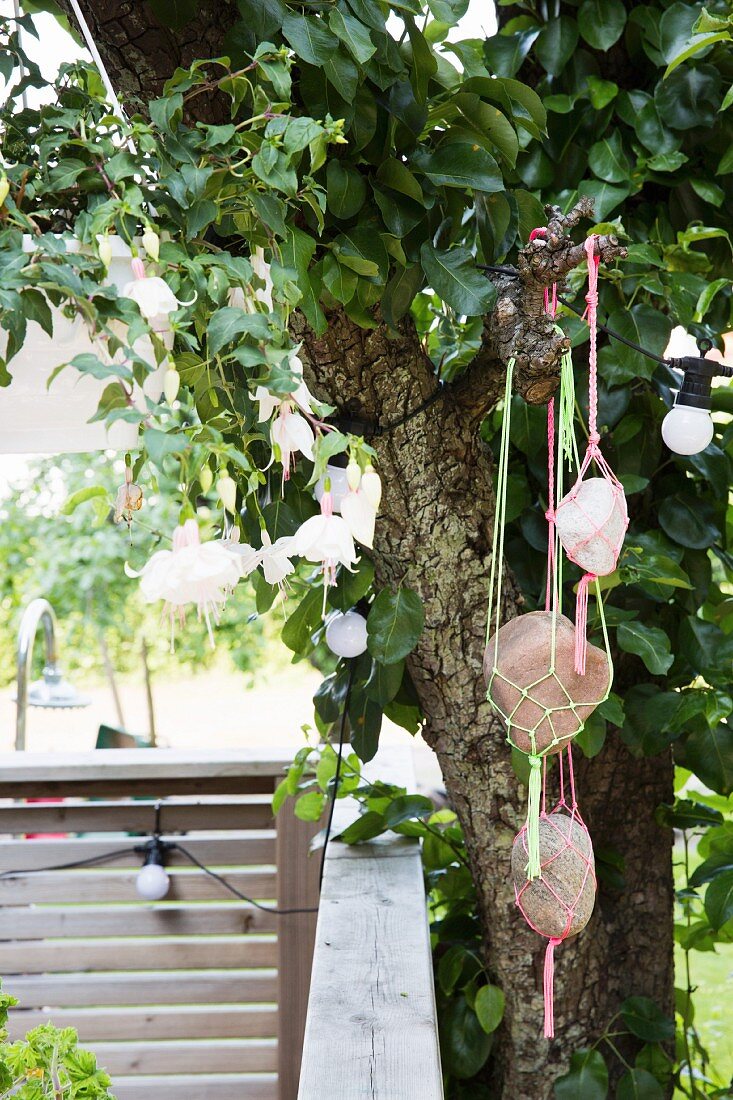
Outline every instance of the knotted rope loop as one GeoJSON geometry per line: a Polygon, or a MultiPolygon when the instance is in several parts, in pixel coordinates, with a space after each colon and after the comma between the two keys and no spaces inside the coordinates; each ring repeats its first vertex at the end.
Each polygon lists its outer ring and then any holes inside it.
{"type": "Polygon", "coordinates": [[[538,755],[532,754],[527,757],[530,767],[527,824],[527,839],[528,857],[527,874],[529,880],[539,878],[541,874],[539,835],[540,806],[542,791],[542,776],[543,758],[538,755]]]}

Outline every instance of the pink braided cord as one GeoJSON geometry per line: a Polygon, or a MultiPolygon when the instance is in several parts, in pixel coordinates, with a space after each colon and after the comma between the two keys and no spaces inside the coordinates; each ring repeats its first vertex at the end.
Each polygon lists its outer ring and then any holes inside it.
{"type": "MultiPolygon", "coordinates": [[[[573,822],[577,823],[587,835],[587,829],[578,808],[571,748],[569,743],[566,747],[570,803],[566,800],[563,752],[558,755],[560,789],[559,797],[550,814],[563,810],[569,814],[570,824],[567,835],[552,822],[546,810],[546,786],[547,780],[546,759],[543,777],[543,798],[541,815],[562,837],[564,844],[555,854],[542,862],[541,866],[543,871],[568,848],[572,849],[585,864],[583,879],[575,899],[569,904],[559,896],[543,875],[540,880],[545,888],[567,915],[565,926],[560,935],[548,935],[547,931],[536,926],[528,916],[522,904],[522,895],[533,884],[526,881],[518,891],[515,886],[515,901],[529,927],[549,941],[545,952],[543,982],[545,1019],[544,1032],[546,1038],[554,1038],[554,950],[569,935],[576,906],[591,875],[595,884],[595,873],[591,860],[571,841],[573,822]]],[[[518,835],[521,839],[523,848],[527,853],[526,824],[518,835]]]]}
{"type": "Polygon", "coordinates": [[[595,448],[600,440],[597,428],[597,317],[598,295],[598,272],[601,256],[596,254],[596,246],[599,239],[597,235],[592,235],[586,239],[585,248],[588,259],[588,291],[586,297],[590,342],[589,359],[589,447],[595,448]]]}
{"type": "MultiPolygon", "coordinates": [[[[548,403],[547,429],[548,433],[548,508],[545,514],[548,524],[548,542],[546,592],[545,610],[550,612],[552,597],[552,582],[555,564],[555,497],[554,474],[555,444],[555,402],[553,396],[548,403]]],[[[557,283],[552,283],[551,298],[547,287],[544,288],[544,310],[554,318],[557,310],[557,283]]],[[[537,227],[531,231],[529,238],[530,242],[547,234],[547,227],[537,227]]]]}

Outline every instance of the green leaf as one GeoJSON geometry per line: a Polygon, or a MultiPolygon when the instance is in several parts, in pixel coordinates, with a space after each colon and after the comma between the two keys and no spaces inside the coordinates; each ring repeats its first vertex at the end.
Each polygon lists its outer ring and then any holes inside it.
{"type": "Polygon", "coordinates": [[[448,996],[452,993],[463,971],[467,956],[466,950],[462,945],[454,944],[439,960],[437,971],[438,982],[443,993],[448,996]]]}
{"type": "Polygon", "coordinates": [[[328,591],[328,603],[334,608],[341,611],[346,611],[355,606],[369,591],[373,583],[375,569],[372,561],[363,552],[353,572],[342,568],[339,574],[337,584],[328,591]]]}
{"type": "Polygon", "coordinates": [[[557,1078],[554,1085],[555,1100],[605,1100],[608,1090],[608,1071],[603,1057],[599,1051],[594,1049],[585,1048],[575,1052],[571,1057],[569,1072],[557,1078]]]}
{"type": "Polygon", "coordinates": [[[424,611],[421,599],[415,591],[401,586],[394,594],[385,588],[379,593],[371,607],[367,621],[369,653],[377,660],[385,664],[391,664],[402,660],[417,644],[424,625],[424,611]]]}
{"type": "Polygon", "coordinates": [[[322,588],[314,587],[309,590],[290,614],[283,627],[281,636],[284,644],[295,653],[302,654],[309,652],[312,647],[311,636],[321,621],[322,601],[322,588]]]}
{"type": "Polygon", "coordinates": [[[325,795],[319,791],[310,791],[300,796],[295,802],[294,811],[295,816],[301,820],[313,822],[318,821],[322,815],[325,803],[325,795]]]}
{"type": "MultiPolygon", "coordinates": [[[[578,26],[575,20],[565,14],[551,19],[545,24],[538,37],[535,46],[535,53],[546,72],[553,77],[560,74],[571,57],[578,42],[578,26]]],[[[608,0],[610,4],[616,0],[608,0]]]]}
{"type": "Polygon", "coordinates": [[[283,263],[296,271],[298,278],[298,287],[302,296],[299,305],[312,328],[320,335],[326,330],[327,322],[320,306],[320,286],[309,269],[316,247],[316,242],[309,234],[296,227],[289,227],[287,239],[282,243],[283,263]]]}
{"type": "Polygon", "coordinates": [[[388,325],[395,327],[397,323],[408,311],[416,295],[424,283],[424,273],[420,264],[413,264],[403,268],[398,268],[386,286],[382,296],[381,306],[384,317],[388,325]]]}
{"type": "Polygon", "coordinates": [[[384,664],[374,661],[371,675],[365,686],[365,690],[368,697],[383,707],[393,700],[400,688],[404,672],[404,660],[390,664],[384,664]]]}
{"type": "Polygon", "coordinates": [[[685,766],[695,773],[705,785],[720,794],[728,796],[733,792],[733,729],[727,722],[722,722],[713,728],[707,725],[692,731],[681,746],[680,756],[685,766]]]}
{"type": "Polygon", "coordinates": [[[585,41],[595,49],[606,51],[617,42],[625,27],[627,16],[622,0],[583,0],[578,11],[577,21],[580,33],[585,41]]]}
{"type": "Polygon", "coordinates": [[[675,659],[670,651],[670,638],[661,628],[649,626],[635,621],[627,623],[622,623],[617,629],[617,640],[620,647],[623,651],[639,655],[649,671],[655,675],[664,675],[668,670],[675,659]]]}
{"type": "Polygon", "coordinates": [[[64,502],[60,510],[60,514],[65,515],[71,515],[79,505],[91,499],[98,498],[109,498],[108,490],[101,486],[87,486],[71,494],[64,502]]]}
{"type": "Polygon", "coordinates": [[[344,10],[334,8],[329,15],[329,25],[334,34],[339,38],[359,64],[364,64],[373,56],[377,48],[372,41],[367,27],[359,20],[344,10]]]}
{"type": "Polygon", "coordinates": [[[621,1004],[621,1014],[625,1025],[632,1034],[646,1042],[664,1042],[674,1038],[675,1032],[674,1020],[666,1016],[652,999],[642,996],[628,998],[621,1004]]]}
{"type": "Polygon", "coordinates": [[[349,707],[349,722],[351,729],[351,744],[355,752],[361,761],[365,763],[373,759],[378,750],[382,718],[382,708],[372,700],[368,698],[364,692],[355,691],[352,695],[349,707]]]}
{"type": "Polygon", "coordinates": [[[618,85],[612,82],[590,75],[587,79],[589,99],[592,105],[596,110],[600,110],[615,99],[619,91],[618,85]]]}
{"type": "Polygon", "coordinates": [[[443,250],[435,249],[430,240],[422,244],[420,255],[422,267],[429,284],[442,299],[458,313],[470,316],[480,316],[490,311],[496,298],[496,288],[476,268],[474,258],[466,248],[443,250]]]}
{"type": "Polygon", "coordinates": [[[539,34],[539,29],[533,29],[507,35],[498,34],[486,42],[484,49],[487,65],[496,76],[508,78],[513,78],[520,68],[524,60],[539,34]]]}
{"type": "Polygon", "coordinates": [[[711,881],[707,888],[704,901],[705,911],[711,926],[717,931],[729,920],[733,917],[733,869],[723,873],[711,881]]]}
{"type": "Polygon", "coordinates": [[[383,833],[386,828],[382,814],[375,811],[369,811],[363,814],[340,834],[339,838],[343,843],[353,844],[367,841],[383,833]]]}
{"type": "Polygon", "coordinates": [[[325,25],[321,20],[313,16],[300,15],[290,12],[284,17],[282,25],[282,33],[300,59],[309,64],[320,67],[326,64],[339,47],[339,39],[325,25]]]}
{"type": "Polygon", "coordinates": [[[478,145],[465,142],[444,143],[435,152],[415,157],[415,163],[433,183],[449,187],[470,188],[480,191],[491,192],[503,190],[504,185],[502,176],[495,160],[487,151],[478,145]]]}
{"type": "Polygon", "coordinates": [[[411,819],[421,819],[433,813],[435,808],[431,799],[423,795],[402,795],[392,800],[384,812],[385,825],[393,827],[411,819]]]}
{"type": "Polygon", "coordinates": [[[666,126],[679,130],[710,127],[714,124],[720,101],[720,73],[710,65],[702,65],[695,67],[679,67],[667,79],[660,81],[655,90],[655,102],[660,115],[666,126]]]}
{"type": "Polygon", "coordinates": [[[619,130],[614,130],[610,137],[605,137],[591,147],[589,155],[589,164],[595,175],[604,180],[613,183],[627,180],[630,172],[630,163],[624,151],[622,139],[619,130]]]}
{"type": "Polygon", "coordinates": [[[688,494],[678,493],[663,500],[658,509],[659,523],[665,533],[674,541],[683,546],[695,549],[704,549],[714,544],[720,533],[713,520],[713,510],[709,503],[695,498],[688,494]]]}
{"type": "Polygon", "coordinates": [[[479,1023],[476,1013],[472,1010],[463,994],[459,994],[447,1003],[440,1014],[439,1021],[443,1067],[445,1072],[460,1080],[465,1080],[475,1076],[486,1062],[492,1046],[492,1036],[487,1034],[479,1023]]]}
{"type": "Polygon", "coordinates": [[[611,212],[629,196],[631,188],[627,186],[623,187],[613,186],[606,182],[595,180],[582,180],[578,188],[579,194],[593,197],[595,205],[595,217],[601,221],[606,220],[611,212]]]}
{"type": "Polygon", "coordinates": [[[720,812],[688,799],[681,799],[677,798],[672,806],[663,805],[658,808],[655,816],[658,822],[669,827],[683,830],[719,824],[723,820],[720,812]]]}
{"type": "Polygon", "coordinates": [[[474,1008],[480,1024],[487,1034],[495,1031],[503,1019],[505,1003],[504,992],[497,986],[489,984],[481,987],[475,996],[474,1008]]]}
{"type": "Polygon", "coordinates": [[[169,455],[181,453],[188,447],[188,440],[184,435],[171,432],[166,432],[153,428],[148,428],[144,433],[144,441],[145,449],[151,459],[156,466],[161,467],[163,460],[169,455]]]}
{"type": "Polygon", "coordinates": [[[731,40],[731,33],[726,31],[709,34],[695,35],[691,37],[687,46],[671,60],[664,74],[666,78],[680,65],[702,51],[719,42],[731,40]]]}
{"type": "Polygon", "coordinates": [[[623,1074],[619,1081],[616,1092],[616,1100],[663,1100],[666,1094],[662,1086],[652,1074],[643,1068],[634,1068],[623,1074]]]}
{"type": "Polygon", "coordinates": [[[327,167],[327,202],[328,208],[338,219],[345,220],[351,218],[362,208],[366,195],[366,182],[363,176],[351,165],[343,165],[340,161],[330,160],[327,167]]]}
{"type": "Polygon", "coordinates": [[[227,344],[234,340],[236,336],[246,333],[250,333],[259,339],[267,339],[269,335],[269,327],[267,319],[263,314],[249,314],[238,308],[228,306],[219,309],[212,315],[209,321],[207,331],[208,350],[211,355],[215,355],[227,344]]]}

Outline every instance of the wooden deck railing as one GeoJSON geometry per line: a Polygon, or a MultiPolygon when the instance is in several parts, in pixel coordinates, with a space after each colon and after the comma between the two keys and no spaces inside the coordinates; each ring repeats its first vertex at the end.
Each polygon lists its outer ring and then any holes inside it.
{"type": "Polygon", "coordinates": [[[317,826],[302,823],[286,810],[274,822],[269,801],[293,750],[274,753],[231,752],[223,756],[156,750],[104,750],[85,754],[0,756],[0,871],[22,871],[78,861],[119,849],[119,858],[101,868],[42,871],[0,880],[0,971],[6,989],[21,1001],[9,1021],[13,1038],[45,1020],[78,1028],[81,1043],[93,1049],[113,1077],[117,1100],[296,1100],[316,915],[275,916],[240,901],[178,853],[170,854],[171,893],[160,903],[140,902],[134,889],[141,858],[122,851],[152,833],[156,800],[162,800],[162,838],[178,839],[207,866],[216,869],[243,894],[279,908],[317,906],[317,859],[308,859],[308,846],[317,826]],[[42,798],[64,798],[58,805],[23,801],[42,798]]]}
{"type": "MultiPolygon", "coordinates": [[[[298,1100],[442,1100],[443,1094],[430,943],[419,841],[393,835],[352,847],[334,842],[328,848],[318,920],[298,1100]]],[[[380,778],[412,789],[415,782],[408,753],[380,753],[374,771],[380,778]]],[[[340,804],[338,826],[342,829],[351,811],[340,804]]]]}

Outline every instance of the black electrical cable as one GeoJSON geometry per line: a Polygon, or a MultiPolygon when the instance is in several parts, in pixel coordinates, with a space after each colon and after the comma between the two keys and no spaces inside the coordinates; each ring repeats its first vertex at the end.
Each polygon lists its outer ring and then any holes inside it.
{"type": "Polygon", "coordinates": [[[319,889],[321,888],[323,880],[327,850],[329,842],[340,780],[345,736],[345,729],[354,677],[355,663],[352,658],[349,669],[347,685],[343,705],[340,724],[336,768],[333,779],[333,789],[331,795],[319,871],[319,889]]]}
{"type": "Polygon", "coordinates": [[[5,871],[0,874],[0,879],[9,878],[17,876],[25,876],[36,873],[90,867],[111,862],[123,855],[136,853],[137,847],[130,847],[116,850],[96,856],[70,862],[42,867],[5,871]]]}
{"type": "Polygon", "coordinates": [[[264,905],[245,895],[237,889],[222,876],[205,865],[186,848],[178,842],[169,842],[167,848],[179,851],[196,866],[240,900],[244,901],[265,912],[277,915],[286,915],[318,912],[318,907],[289,908],[281,909],[264,905]]]}

